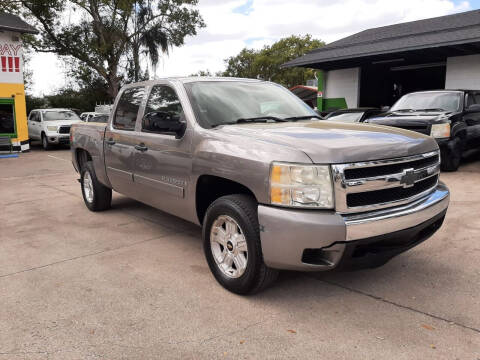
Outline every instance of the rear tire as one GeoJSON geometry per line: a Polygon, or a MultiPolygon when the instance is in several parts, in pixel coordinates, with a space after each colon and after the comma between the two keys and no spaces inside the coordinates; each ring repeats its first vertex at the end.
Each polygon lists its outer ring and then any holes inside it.
{"type": "Polygon", "coordinates": [[[48,150],[51,149],[51,145],[49,143],[47,138],[45,134],[42,133],[41,139],[42,143],[42,146],[44,150],[48,150]]]}
{"type": "Polygon", "coordinates": [[[239,194],[224,196],[214,201],[207,210],[203,225],[203,235],[204,251],[209,267],[217,281],[226,289],[237,294],[253,294],[266,288],[275,281],[278,275],[278,270],[268,268],[263,261],[259,230],[257,210],[258,205],[253,197],[239,194]]]}
{"type": "Polygon", "coordinates": [[[82,194],[85,204],[89,210],[94,211],[94,212],[108,210],[111,206],[112,194],[112,190],[100,183],[96,177],[92,161],[87,161],[81,170],[81,186],[82,194]]]}
{"type": "Polygon", "coordinates": [[[450,142],[446,146],[441,153],[441,170],[443,171],[450,172],[457,171],[460,165],[461,161],[463,148],[462,143],[462,138],[456,137],[450,142]]]}

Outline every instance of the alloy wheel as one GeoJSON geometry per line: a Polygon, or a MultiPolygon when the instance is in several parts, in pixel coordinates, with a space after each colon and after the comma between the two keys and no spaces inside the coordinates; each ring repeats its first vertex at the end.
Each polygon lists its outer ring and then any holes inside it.
{"type": "Polygon", "coordinates": [[[228,277],[233,278],[237,278],[243,275],[247,267],[248,261],[248,251],[247,242],[242,230],[236,221],[228,215],[221,215],[213,222],[210,233],[210,246],[215,262],[222,273],[228,277]]]}

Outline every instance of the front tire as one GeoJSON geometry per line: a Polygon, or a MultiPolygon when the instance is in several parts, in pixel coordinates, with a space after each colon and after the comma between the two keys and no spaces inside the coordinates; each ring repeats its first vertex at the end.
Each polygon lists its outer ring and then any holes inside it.
{"type": "Polygon", "coordinates": [[[42,146],[44,150],[48,150],[51,149],[51,145],[49,144],[48,139],[45,134],[42,133],[41,139],[42,143],[42,146]]]}
{"type": "Polygon", "coordinates": [[[97,178],[93,167],[93,163],[89,161],[82,167],[81,172],[81,186],[82,194],[85,204],[89,210],[94,211],[94,212],[108,210],[111,206],[112,194],[112,190],[108,188],[99,182],[97,178]]]}
{"type": "Polygon", "coordinates": [[[462,139],[458,137],[449,142],[446,146],[441,153],[442,158],[441,159],[441,170],[449,172],[457,171],[460,165],[461,161],[463,148],[462,143],[462,139]]]}
{"type": "Polygon", "coordinates": [[[226,289],[237,294],[250,294],[258,292],[269,286],[278,277],[278,270],[269,268],[264,264],[260,240],[257,210],[258,204],[250,195],[233,195],[223,196],[212,203],[207,210],[203,226],[203,241],[205,254],[209,267],[217,281],[226,289]]]}

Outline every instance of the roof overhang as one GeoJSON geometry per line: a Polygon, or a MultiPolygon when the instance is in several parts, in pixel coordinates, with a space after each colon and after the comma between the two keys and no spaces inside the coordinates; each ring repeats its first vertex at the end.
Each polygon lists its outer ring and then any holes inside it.
{"type": "Polygon", "coordinates": [[[442,46],[436,45],[425,47],[415,47],[408,49],[381,51],[348,56],[341,56],[325,59],[312,59],[296,62],[292,61],[282,65],[285,67],[305,67],[326,70],[332,70],[362,66],[368,64],[389,64],[393,66],[400,64],[427,63],[432,62],[445,61],[448,57],[468,55],[480,54],[480,37],[473,42],[458,42],[442,46]]]}
{"type": "Polygon", "coordinates": [[[38,34],[39,31],[24,21],[19,17],[15,15],[11,14],[5,13],[0,12],[0,31],[7,31],[21,33],[38,34]]]}
{"type": "Polygon", "coordinates": [[[384,61],[405,57],[409,60],[419,60],[424,62],[445,61],[447,57],[476,54],[480,54],[480,10],[471,11],[433,18],[369,29],[339,40],[311,52],[303,56],[285,63],[283,67],[307,67],[327,70],[358,66],[366,63],[384,61]]]}

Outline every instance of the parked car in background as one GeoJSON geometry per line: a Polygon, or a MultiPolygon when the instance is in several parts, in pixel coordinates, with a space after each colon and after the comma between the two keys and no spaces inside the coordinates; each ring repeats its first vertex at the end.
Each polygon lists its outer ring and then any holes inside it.
{"type": "Polygon", "coordinates": [[[98,114],[88,119],[86,122],[92,122],[103,123],[107,123],[109,118],[109,115],[105,114],[98,114]]]}
{"type": "Polygon", "coordinates": [[[70,142],[69,134],[71,125],[82,122],[80,118],[76,113],[69,109],[57,108],[50,109],[35,109],[30,112],[28,119],[28,129],[30,140],[40,140],[44,149],[47,150],[53,145],[68,145],[70,142]]]}
{"type": "Polygon", "coordinates": [[[433,138],[405,130],[360,124],[349,124],[321,121],[315,112],[282,86],[258,80],[194,77],[157,80],[127,85],[119,92],[108,124],[77,123],[71,128],[73,165],[80,174],[81,189],[85,204],[91,211],[107,210],[111,205],[112,189],[125,195],[202,226],[203,246],[208,265],[218,282],[230,291],[243,294],[259,291],[274,281],[279,269],[322,271],[380,266],[396,255],[415,246],[428,238],[441,227],[449,202],[449,190],[439,180],[439,153],[437,144],[433,138]]]}
{"type": "Polygon", "coordinates": [[[86,122],[94,122],[105,123],[108,121],[108,117],[111,115],[103,114],[97,114],[93,116],[88,118],[89,119],[84,121],[86,122]]]}
{"type": "Polygon", "coordinates": [[[480,91],[464,90],[437,90],[411,93],[403,96],[394,104],[390,110],[381,115],[368,119],[368,123],[392,126],[414,131],[434,137],[438,143],[441,151],[442,169],[446,171],[454,171],[458,169],[463,151],[480,147],[480,91]]]}
{"type": "Polygon", "coordinates": [[[380,109],[376,108],[353,108],[349,109],[343,109],[334,111],[328,114],[324,118],[325,120],[334,121],[346,122],[348,123],[363,122],[367,119],[373,116],[380,114],[384,112],[380,109]]]}
{"type": "Polygon", "coordinates": [[[97,115],[99,115],[98,113],[94,112],[84,112],[80,114],[80,119],[85,122],[89,122],[91,118],[92,118],[97,115]]]}

